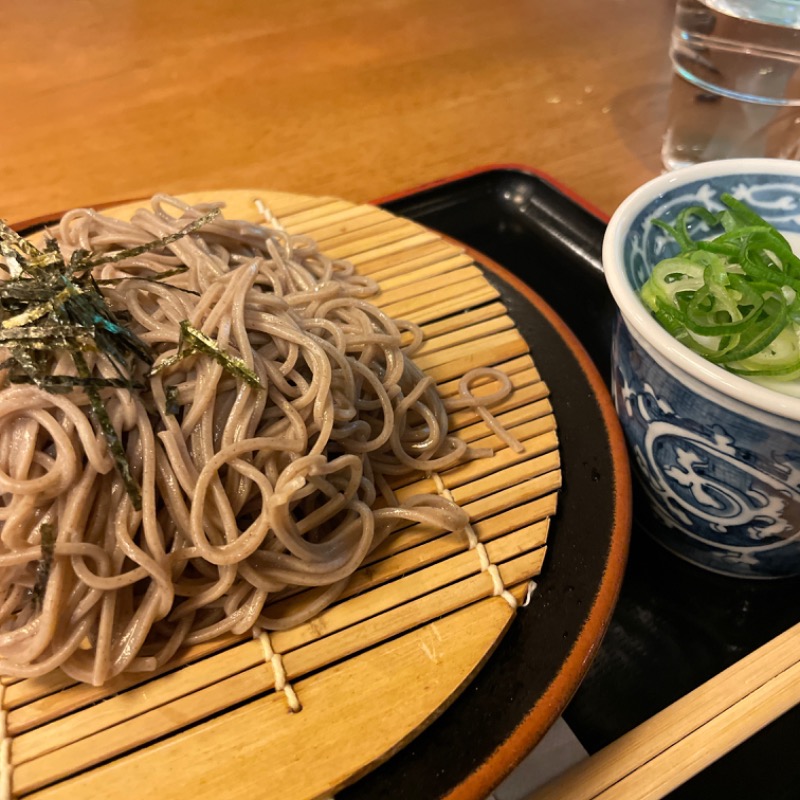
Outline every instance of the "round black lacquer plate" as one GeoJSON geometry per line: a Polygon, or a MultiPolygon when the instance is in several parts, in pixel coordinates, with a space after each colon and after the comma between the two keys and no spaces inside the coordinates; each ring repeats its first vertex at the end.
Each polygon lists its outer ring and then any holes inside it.
{"type": "Polygon", "coordinates": [[[521,609],[493,655],[466,689],[439,718],[395,756],[350,787],[337,793],[337,800],[398,800],[445,797],[482,800],[531,750],[561,713],[580,683],[600,643],[616,600],[626,560],[631,521],[631,487],[625,446],[610,397],[599,374],[580,343],[546,303],[512,273],[473,252],[528,343],[536,365],[549,388],[559,434],[563,481],[556,516],[552,519],[544,568],[529,607],[521,609]]]}

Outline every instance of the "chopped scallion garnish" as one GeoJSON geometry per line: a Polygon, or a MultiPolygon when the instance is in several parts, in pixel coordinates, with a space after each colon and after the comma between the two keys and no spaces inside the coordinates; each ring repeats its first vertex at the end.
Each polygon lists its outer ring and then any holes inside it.
{"type": "Polygon", "coordinates": [[[800,377],[800,261],[783,235],[746,205],[726,193],[720,197],[726,208],[716,214],[696,205],[683,209],[671,224],[658,220],[654,223],[671,235],[681,248],[679,254],[658,263],[640,292],[641,298],[664,328],[684,344],[704,357],[738,374],[789,379],[800,377]],[[694,239],[690,229],[693,218],[703,222],[711,233],[721,231],[715,238],[694,239]]]}

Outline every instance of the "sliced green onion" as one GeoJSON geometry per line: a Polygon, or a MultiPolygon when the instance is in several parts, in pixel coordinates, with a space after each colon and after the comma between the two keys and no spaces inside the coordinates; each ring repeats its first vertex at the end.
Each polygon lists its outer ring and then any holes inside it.
{"type": "Polygon", "coordinates": [[[671,335],[702,356],[738,374],[789,379],[800,376],[800,261],[783,235],[742,202],[727,194],[720,197],[726,208],[716,214],[700,206],[689,206],[679,212],[672,223],[657,219],[652,222],[673,237],[680,247],[679,255],[658,262],[640,292],[640,297],[658,321],[671,335]],[[692,239],[691,227],[694,220],[700,220],[715,237],[702,239],[692,239]]]}

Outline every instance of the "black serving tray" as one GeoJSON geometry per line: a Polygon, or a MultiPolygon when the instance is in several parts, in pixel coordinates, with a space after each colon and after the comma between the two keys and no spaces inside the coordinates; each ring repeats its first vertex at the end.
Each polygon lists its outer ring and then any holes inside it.
{"type": "MultiPolygon", "coordinates": [[[[628,565],[617,606],[602,644],[581,686],[563,716],[589,753],[598,750],[800,620],[799,580],[751,581],[714,575],[684,562],[657,546],[643,531],[653,526],[635,492],[635,522],[628,565]]],[[[486,168],[382,202],[383,207],[437,230],[487,255],[523,280],[548,302],[581,340],[605,379],[608,375],[612,326],[616,311],[602,275],[601,248],[605,222],[576,197],[535,171],[522,168],[486,168]]],[[[670,795],[671,800],[762,798],[777,800],[800,797],[800,759],[794,755],[800,736],[800,706],[780,718],[670,795]]]]}

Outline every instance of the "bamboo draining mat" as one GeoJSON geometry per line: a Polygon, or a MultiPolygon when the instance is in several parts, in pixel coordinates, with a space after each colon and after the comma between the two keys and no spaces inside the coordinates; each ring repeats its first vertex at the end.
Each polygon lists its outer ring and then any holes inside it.
{"type": "MultiPolygon", "coordinates": [[[[448,492],[471,516],[474,540],[463,532],[441,535],[419,524],[397,533],[372,554],[353,578],[343,598],[312,621],[264,640],[232,636],[185,650],[170,667],[154,675],[121,677],[100,688],[75,684],[58,672],[34,681],[3,679],[0,698],[5,728],[2,746],[2,785],[7,796],[48,799],[147,797],[176,798],[278,797],[284,800],[327,796],[391,755],[444,710],[490,655],[543,564],[549,517],[554,513],[561,478],[556,430],[546,385],[539,376],[527,346],[493,288],[468,254],[426,229],[381,210],[337,200],[267,192],[227,191],[184,196],[190,203],[223,199],[228,218],[260,219],[253,200],[260,197],[291,232],[312,234],[327,254],[354,262],[359,271],[380,281],[381,293],[374,302],[394,317],[422,324],[427,340],[414,359],[437,382],[444,397],[455,395],[460,376],[475,366],[495,366],[509,374],[515,391],[491,411],[524,446],[520,454],[504,445],[470,409],[451,414],[451,429],[470,442],[495,449],[495,456],[461,465],[438,476],[414,475],[395,487],[400,498],[421,492],[448,492]],[[303,709],[297,714],[288,710],[294,694],[303,709]]],[[[137,203],[106,212],[125,217],[137,203]]],[[[494,388],[486,383],[475,390],[478,395],[494,388]]]]}

